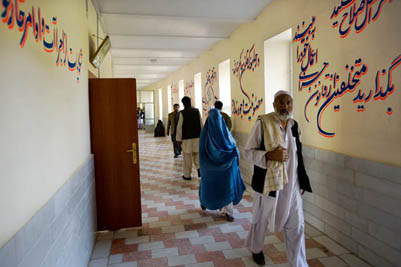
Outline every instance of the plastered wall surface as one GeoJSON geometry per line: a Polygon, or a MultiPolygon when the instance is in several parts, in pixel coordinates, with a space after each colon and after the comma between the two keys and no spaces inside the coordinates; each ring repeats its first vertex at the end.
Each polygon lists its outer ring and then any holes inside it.
{"type": "MultiPolygon", "coordinates": [[[[37,23],[40,9],[40,18],[48,28],[42,27],[43,31],[34,31],[32,27],[19,25],[16,17],[6,12],[7,20],[0,22],[0,81],[0,128],[1,136],[0,145],[2,152],[0,156],[0,211],[2,215],[0,231],[0,248],[4,245],[56,192],[88,158],[90,153],[88,94],[88,67],[89,63],[88,28],[96,29],[96,21],[87,19],[95,17],[90,0],[88,13],[86,9],[86,2],[82,0],[60,1],[26,1],[10,1],[10,5],[18,2],[18,8],[27,17],[34,14],[37,23]],[[26,38],[22,37],[26,27],[26,38]],[[22,47],[21,39],[25,40],[22,47]],[[60,46],[62,39],[64,45],[60,46]]],[[[7,8],[2,4],[0,8],[0,15],[7,8]]]]}

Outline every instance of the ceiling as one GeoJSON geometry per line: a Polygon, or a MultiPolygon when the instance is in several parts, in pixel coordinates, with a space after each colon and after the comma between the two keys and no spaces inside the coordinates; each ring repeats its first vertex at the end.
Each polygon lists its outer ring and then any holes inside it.
{"type": "Polygon", "coordinates": [[[169,75],[197,57],[203,52],[208,50],[217,42],[228,38],[239,25],[253,21],[256,17],[272,0],[142,0],[92,0],[100,16],[100,20],[106,34],[110,36],[112,47],[111,51],[114,77],[132,77],[137,79],[137,88],[140,89],[153,83],[169,75]]]}

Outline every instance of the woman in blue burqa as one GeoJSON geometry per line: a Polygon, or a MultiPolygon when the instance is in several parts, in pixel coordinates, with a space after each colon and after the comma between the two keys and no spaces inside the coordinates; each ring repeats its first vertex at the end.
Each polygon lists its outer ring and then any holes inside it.
{"type": "Polygon", "coordinates": [[[245,187],[239,168],[239,152],[234,139],[230,133],[220,112],[218,109],[211,109],[208,114],[208,117],[200,135],[199,155],[201,179],[199,191],[199,196],[202,210],[208,209],[213,210],[220,209],[221,213],[229,221],[233,221],[233,205],[237,205],[242,198],[245,187]]]}

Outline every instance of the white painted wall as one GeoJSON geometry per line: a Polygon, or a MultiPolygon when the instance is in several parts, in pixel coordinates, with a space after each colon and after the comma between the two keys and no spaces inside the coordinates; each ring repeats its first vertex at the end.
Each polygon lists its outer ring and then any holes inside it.
{"type": "MultiPolygon", "coordinates": [[[[46,53],[41,42],[35,42],[31,27],[28,33],[28,37],[23,49],[18,45],[22,34],[15,25],[11,30],[0,20],[0,79],[1,83],[0,92],[0,163],[0,248],[4,245],[55,193],[87,159],[90,154],[90,141],[88,95],[88,31],[97,25],[90,25],[89,18],[96,17],[92,14],[87,14],[85,1],[79,0],[63,1],[27,0],[18,7],[27,13],[40,7],[42,16],[52,31],[52,17],[57,16],[59,33],[63,30],[67,33],[68,47],[73,49],[72,59],[79,48],[83,50],[83,63],[79,83],[77,83],[77,73],[69,71],[66,66],[56,66],[57,52],[46,53]]],[[[50,40],[51,36],[47,35],[45,40],[50,40]]],[[[93,6],[88,12],[93,12],[93,6]]],[[[2,5],[0,11],[4,11],[2,5]]]]}

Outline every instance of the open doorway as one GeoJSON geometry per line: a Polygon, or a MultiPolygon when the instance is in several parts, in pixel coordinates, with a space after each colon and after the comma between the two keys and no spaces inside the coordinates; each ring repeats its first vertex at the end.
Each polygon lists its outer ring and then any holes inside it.
{"type": "Polygon", "coordinates": [[[154,100],[154,91],[137,91],[137,107],[141,109],[141,114],[137,115],[138,119],[138,129],[142,129],[146,131],[147,132],[153,132],[153,131],[155,127],[154,100]]]}
{"type": "Polygon", "coordinates": [[[201,72],[200,72],[194,75],[194,91],[195,97],[194,95],[195,101],[194,99],[195,106],[200,112],[202,117],[202,91],[201,76],[201,72]]]}
{"type": "Polygon", "coordinates": [[[231,116],[231,80],[230,73],[231,75],[230,64],[230,59],[227,59],[219,64],[219,95],[219,100],[223,103],[223,107],[222,111],[223,111],[230,116],[231,116]]]}

